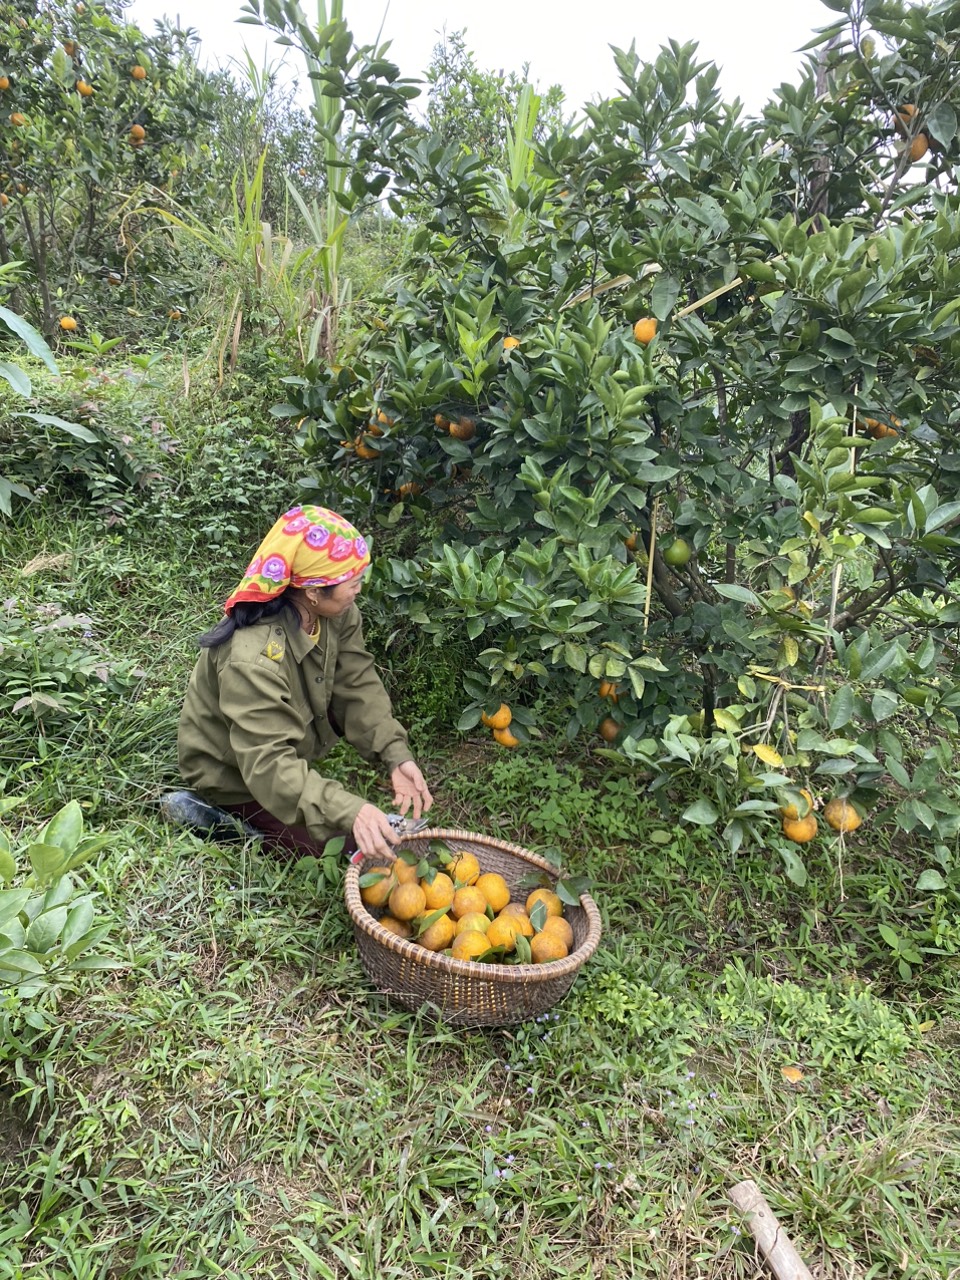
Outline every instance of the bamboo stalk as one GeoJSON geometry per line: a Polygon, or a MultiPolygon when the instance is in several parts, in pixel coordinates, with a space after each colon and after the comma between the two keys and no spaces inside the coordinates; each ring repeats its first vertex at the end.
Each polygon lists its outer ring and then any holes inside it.
{"type": "Polygon", "coordinates": [[[652,598],[652,590],[654,555],[656,548],[658,514],[660,499],[659,494],[654,500],[651,516],[650,529],[650,535],[648,547],[648,560],[646,586],[646,595],[644,607],[643,642],[646,644],[652,598]]]}
{"type": "Polygon", "coordinates": [[[813,1280],[811,1273],[787,1236],[756,1183],[748,1178],[731,1188],[727,1195],[734,1205],[744,1213],[746,1226],[755,1240],[759,1253],[777,1280],[813,1280]]]}

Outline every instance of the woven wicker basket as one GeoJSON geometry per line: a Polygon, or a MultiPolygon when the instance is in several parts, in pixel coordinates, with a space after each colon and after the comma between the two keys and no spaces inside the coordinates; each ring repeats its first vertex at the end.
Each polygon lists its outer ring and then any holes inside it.
{"type": "MultiPolygon", "coordinates": [[[[396,936],[380,925],[360,898],[359,880],[365,869],[377,864],[377,859],[369,858],[347,869],[345,895],[365,973],[375,986],[403,1007],[417,1011],[432,1004],[447,1022],[460,1026],[497,1026],[518,1023],[534,1018],[553,1006],[570,988],[581,965],[594,953],[602,933],[599,910],[590,896],[581,894],[579,906],[564,908],[574,934],[573,949],[567,958],[545,964],[498,965],[453,959],[396,936]]],[[[422,855],[428,853],[431,841],[440,840],[453,852],[474,853],[484,871],[502,874],[515,898],[524,894],[519,883],[533,871],[542,870],[554,881],[557,872],[549,862],[519,846],[457,829],[428,829],[403,838],[401,847],[422,855]]]]}

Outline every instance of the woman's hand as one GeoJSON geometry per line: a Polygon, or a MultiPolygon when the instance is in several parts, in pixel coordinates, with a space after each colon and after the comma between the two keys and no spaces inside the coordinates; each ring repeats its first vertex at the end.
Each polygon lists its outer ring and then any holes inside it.
{"type": "Polygon", "coordinates": [[[353,833],[359,852],[369,856],[375,855],[393,861],[396,856],[392,847],[400,842],[400,836],[391,826],[385,814],[373,804],[367,803],[360,808],[353,825],[353,833]]]}
{"type": "Polygon", "coordinates": [[[433,798],[428,788],[422,773],[416,763],[411,760],[403,763],[394,768],[391,773],[391,779],[394,789],[394,803],[400,815],[405,815],[411,803],[413,807],[413,818],[418,819],[430,809],[433,803],[433,798]]]}

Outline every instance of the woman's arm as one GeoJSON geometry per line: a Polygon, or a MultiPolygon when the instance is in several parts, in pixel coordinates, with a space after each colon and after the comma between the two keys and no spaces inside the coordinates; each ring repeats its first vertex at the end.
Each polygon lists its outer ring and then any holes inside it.
{"type": "Polygon", "coordinates": [[[413,759],[408,743],[406,730],[394,717],[389,697],[377,672],[373,658],[364,645],[360,612],[353,606],[344,616],[339,632],[339,644],[331,704],[333,717],[342,729],[345,737],[366,760],[380,760],[392,773],[397,766],[413,759]]]}

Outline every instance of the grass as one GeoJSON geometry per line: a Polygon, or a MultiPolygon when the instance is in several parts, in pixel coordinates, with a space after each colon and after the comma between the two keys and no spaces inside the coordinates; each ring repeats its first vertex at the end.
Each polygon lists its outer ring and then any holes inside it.
{"type": "MultiPolygon", "coordinates": [[[[6,824],[20,840],[71,796],[112,843],[83,879],[96,890],[119,970],[80,977],[59,996],[0,1012],[0,1279],[200,1277],[499,1280],[557,1277],[749,1280],[764,1273],[726,1191],[742,1177],[755,1178],[819,1280],[941,1280],[960,1275],[960,1143],[955,1072],[958,1021],[955,946],[929,947],[906,982],[877,924],[919,939],[939,912],[941,940],[960,936],[957,902],[947,894],[929,906],[909,890],[924,859],[876,827],[861,829],[842,849],[824,839],[808,855],[809,885],[790,885],[775,848],[730,854],[705,832],[684,828],[647,799],[634,779],[607,773],[582,745],[495,752],[485,734],[462,742],[442,727],[458,657],[418,665],[415,650],[387,668],[402,706],[405,680],[418,691],[410,717],[445,822],[562,852],[568,870],[590,874],[606,927],[601,947],[565,1000],[544,1019],[510,1029],[462,1031],[392,1007],[370,987],[361,969],[342,897],[341,865],[279,865],[253,846],[205,843],[161,824],[155,798],[175,777],[176,715],[199,633],[240,555],[203,552],[198,522],[225,501],[232,479],[224,472],[222,492],[191,488],[186,474],[143,515],[111,529],[85,507],[24,510],[4,532],[8,592],[29,609],[54,605],[93,624],[58,651],[32,648],[75,699],[67,716],[13,717],[0,751],[5,790],[28,798],[6,824]],[[114,670],[114,684],[78,683],[78,654],[91,650],[114,670]],[[39,553],[69,557],[26,575],[17,572],[39,553]]],[[[378,779],[347,750],[337,751],[330,767],[374,795],[378,779]]]]}

